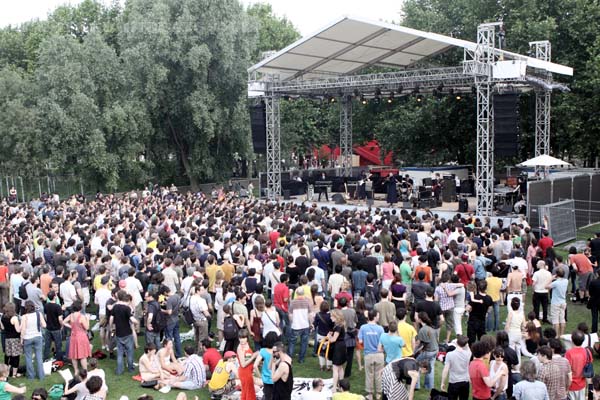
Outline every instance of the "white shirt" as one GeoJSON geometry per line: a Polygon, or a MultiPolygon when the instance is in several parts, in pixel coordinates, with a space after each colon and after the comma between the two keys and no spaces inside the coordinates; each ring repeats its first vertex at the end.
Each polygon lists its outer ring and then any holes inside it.
{"type": "Polygon", "coordinates": [[[321,293],[323,292],[322,283],[324,281],[325,277],[324,271],[320,268],[318,267],[312,266],[307,269],[307,271],[314,268],[315,272],[314,283],[318,284],[318,292],[321,293]]]}
{"type": "Polygon", "coordinates": [[[142,302],[141,292],[143,291],[143,287],[141,283],[138,279],[133,276],[130,276],[125,279],[126,286],[125,289],[132,297],[133,306],[135,307],[142,302]]]}
{"type": "Polygon", "coordinates": [[[314,391],[315,390],[312,390],[302,393],[301,400],[326,400],[327,396],[322,392],[314,391]]]}
{"type": "Polygon", "coordinates": [[[107,301],[111,298],[111,291],[105,288],[100,288],[95,292],[94,301],[97,305],[98,303],[99,309],[99,315],[106,315],[106,305],[107,301]]]}
{"type": "Polygon", "coordinates": [[[73,284],[68,280],[67,280],[61,284],[59,288],[59,292],[60,296],[63,300],[65,306],[70,307],[77,298],[76,290],[73,284]]]}
{"type": "Polygon", "coordinates": [[[534,292],[543,293],[548,293],[548,289],[545,287],[550,284],[552,280],[552,274],[548,270],[544,269],[540,269],[534,273],[532,278],[533,280],[533,286],[534,292]]]}
{"type": "Polygon", "coordinates": [[[177,273],[172,267],[167,267],[169,268],[164,268],[162,271],[164,278],[165,278],[163,284],[169,288],[171,292],[171,293],[175,293],[177,290],[177,285],[179,281],[179,279],[177,273]]]}
{"type": "Polygon", "coordinates": [[[519,257],[515,257],[515,258],[508,260],[507,259],[507,264],[512,265],[510,266],[517,265],[520,271],[521,272],[522,272],[524,276],[526,276],[528,272],[528,266],[527,261],[523,258],[519,257]]]}
{"type": "Polygon", "coordinates": [[[190,299],[190,310],[191,310],[195,320],[202,320],[206,318],[204,311],[208,311],[208,305],[205,299],[198,295],[193,295],[190,299]]]}

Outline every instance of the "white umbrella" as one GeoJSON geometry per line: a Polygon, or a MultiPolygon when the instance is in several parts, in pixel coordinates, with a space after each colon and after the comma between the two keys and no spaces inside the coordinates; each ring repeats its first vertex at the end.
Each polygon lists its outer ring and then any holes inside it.
{"type": "Polygon", "coordinates": [[[572,165],[567,162],[551,156],[544,154],[528,160],[521,163],[516,166],[523,167],[547,167],[566,166],[571,167],[572,165]]]}

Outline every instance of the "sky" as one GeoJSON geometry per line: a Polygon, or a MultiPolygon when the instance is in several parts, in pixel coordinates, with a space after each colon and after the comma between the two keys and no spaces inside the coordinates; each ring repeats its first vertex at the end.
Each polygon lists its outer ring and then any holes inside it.
{"type": "MultiPolygon", "coordinates": [[[[266,2],[271,4],[276,15],[288,18],[300,32],[304,36],[314,32],[323,26],[343,15],[357,16],[365,19],[377,21],[381,20],[390,22],[399,20],[399,15],[402,0],[373,0],[366,2],[362,0],[266,0],[259,1],[253,0],[241,0],[245,5],[261,2],[266,2]]],[[[54,10],[57,6],[67,4],[76,5],[83,0],[0,0],[0,28],[9,25],[16,25],[34,19],[45,19],[50,11],[54,10]]],[[[111,0],[99,0],[108,5],[111,0]]]]}

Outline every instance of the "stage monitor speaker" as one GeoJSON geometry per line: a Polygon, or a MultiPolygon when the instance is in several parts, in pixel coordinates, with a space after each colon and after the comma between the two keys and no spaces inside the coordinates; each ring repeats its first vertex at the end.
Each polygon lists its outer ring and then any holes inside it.
{"type": "Polygon", "coordinates": [[[519,98],[518,94],[493,95],[494,121],[494,154],[501,157],[509,157],[516,156],[518,152],[519,132],[519,98]]]}
{"type": "Polygon", "coordinates": [[[335,193],[331,197],[335,204],[346,204],[346,202],[343,195],[339,193],[335,193]]]}
{"type": "Polygon", "coordinates": [[[261,102],[260,104],[256,105],[250,107],[250,114],[252,137],[253,147],[255,153],[266,154],[266,122],[265,105],[261,102]]]}
{"type": "Polygon", "coordinates": [[[468,212],[468,200],[465,198],[461,198],[463,199],[459,199],[458,204],[458,212],[468,212]]]}
{"type": "Polygon", "coordinates": [[[448,179],[444,179],[443,181],[442,196],[442,200],[445,202],[451,202],[456,201],[456,184],[455,179],[452,178],[448,179]]]}
{"type": "Polygon", "coordinates": [[[290,200],[291,198],[291,190],[287,189],[286,189],[282,191],[283,193],[284,200],[290,200]]]}

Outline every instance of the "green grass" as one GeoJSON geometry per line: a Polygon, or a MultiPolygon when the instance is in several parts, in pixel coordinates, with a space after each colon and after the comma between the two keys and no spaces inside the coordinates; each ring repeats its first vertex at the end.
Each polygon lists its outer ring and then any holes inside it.
{"type": "MultiPolygon", "coordinates": [[[[117,399],[125,393],[132,400],[145,393],[153,395],[155,400],[174,400],[178,392],[174,390],[167,394],[162,394],[156,391],[141,388],[137,382],[131,379],[131,374],[125,373],[120,376],[115,376],[116,360],[107,359],[99,361],[99,367],[105,370],[109,392],[108,399],[117,399]]],[[[317,358],[310,356],[313,348],[309,347],[305,364],[293,363],[294,375],[298,377],[319,377],[325,379],[331,378],[331,373],[320,372],[317,358]]],[[[568,314],[567,333],[575,329],[578,323],[584,321],[591,325],[591,318],[589,310],[583,305],[568,303],[568,314]]],[[[26,384],[28,397],[34,388],[42,386],[48,389],[55,383],[63,384],[63,381],[58,373],[54,373],[42,383],[37,380],[30,381],[23,378],[9,380],[12,385],[26,384]]],[[[364,372],[360,372],[355,357],[353,363],[353,372],[350,381],[353,393],[364,393],[364,372]]],[[[578,240],[587,239],[600,228],[596,225],[582,230],[578,232],[578,240]]],[[[443,364],[436,361],[434,386],[439,388],[443,364]]],[[[207,390],[188,392],[188,395],[198,395],[200,399],[209,399],[207,390]]],[[[423,389],[416,393],[415,400],[428,400],[428,392],[423,389]]],[[[135,362],[141,357],[144,340],[141,336],[139,340],[140,348],[136,351],[135,362]]],[[[530,289],[525,312],[531,311],[532,306],[530,289]]],[[[506,307],[500,307],[501,321],[506,319],[506,307]]],[[[596,372],[600,372],[600,360],[596,359],[594,363],[596,372]]],[[[95,334],[94,349],[99,346],[99,337],[95,334]]],[[[180,332],[186,332],[189,328],[182,323],[180,332]]],[[[466,332],[466,320],[463,320],[463,332],[466,332]]],[[[443,328],[439,337],[445,337],[445,328],[443,328]]],[[[20,361],[24,363],[23,356],[20,361]]]]}
{"type": "MultiPolygon", "coordinates": [[[[105,370],[109,392],[108,399],[117,399],[125,393],[132,400],[145,393],[153,395],[155,400],[174,400],[178,392],[174,390],[167,394],[162,394],[154,390],[141,388],[138,382],[131,379],[131,374],[125,373],[120,376],[115,376],[116,360],[107,359],[99,361],[100,368],[105,370]]],[[[298,377],[319,377],[325,379],[331,378],[331,373],[320,372],[317,358],[311,356],[312,347],[308,348],[306,360],[304,364],[293,363],[294,375],[298,377]]],[[[589,310],[583,305],[568,304],[568,314],[567,332],[573,330],[579,322],[586,321],[590,325],[590,317],[589,310]]],[[[9,380],[12,385],[26,384],[28,396],[34,388],[42,386],[48,389],[54,384],[62,384],[63,381],[58,373],[54,373],[45,379],[43,383],[37,380],[30,381],[23,378],[9,380]]],[[[353,393],[364,393],[364,372],[359,372],[356,357],[353,361],[353,372],[350,381],[353,393]]],[[[435,386],[439,388],[443,366],[441,362],[436,362],[435,371],[435,386]]],[[[428,392],[423,389],[416,393],[415,400],[428,400],[428,392]]],[[[199,395],[199,399],[208,399],[208,390],[202,390],[187,393],[199,395]]],[[[501,322],[506,319],[506,307],[501,307],[501,322]]],[[[595,360],[595,370],[600,372],[600,360],[595,360]]],[[[142,353],[141,348],[136,351],[136,363],[142,353]]],[[[526,311],[530,310],[532,304],[529,297],[526,307],[526,311]]],[[[98,334],[95,336],[94,345],[99,346],[98,334]]],[[[140,347],[143,347],[144,339],[140,338],[140,347]]],[[[441,337],[445,336],[445,328],[442,328],[441,337]]],[[[187,331],[187,327],[182,325],[182,332],[187,331]]],[[[466,333],[466,325],[462,329],[466,333]]],[[[20,361],[24,363],[23,356],[20,361]]]]}

